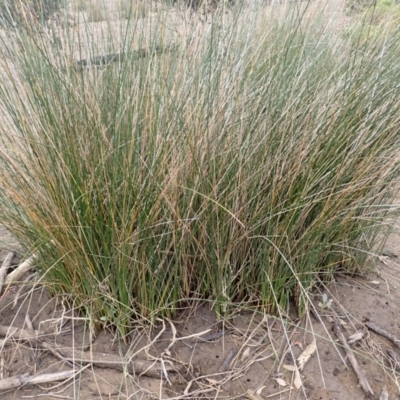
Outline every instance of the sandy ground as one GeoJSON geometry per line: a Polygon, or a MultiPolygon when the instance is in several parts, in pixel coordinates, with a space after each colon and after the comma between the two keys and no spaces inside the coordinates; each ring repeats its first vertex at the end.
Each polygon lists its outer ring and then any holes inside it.
{"type": "MultiPolygon", "coordinates": [[[[350,346],[374,393],[370,398],[395,399],[400,397],[399,377],[387,355],[388,348],[400,356],[400,352],[394,343],[366,327],[372,323],[400,338],[399,287],[400,229],[395,223],[385,253],[380,257],[375,271],[363,280],[337,276],[329,287],[316,290],[312,298],[315,309],[309,316],[298,319],[295,314],[286,316],[282,321],[261,313],[243,312],[225,320],[218,320],[207,304],[191,309],[184,310],[172,321],[159,322],[154,329],[136,328],[124,344],[116,342],[112,334],[104,329],[94,340],[85,328],[85,319],[65,306],[60,299],[50,297],[38,284],[33,291],[29,285],[5,288],[0,297],[0,337],[9,339],[0,346],[0,398],[5,400],[29,398],[96,399],[173,399],[177,398],[198,399],[292,399],[337,400],[363,399],[365,395],[344,351],[337,342],[337,335],[332,331],[335,315],[346,338],[362,329],[365,335],[350,346]],[[7,378],[71,371],[74,367],[77,373],[72,379],[3,389],[7,378]],[[297,376],[292,370],[301,355],[316,339],[315,352],[297,376]],[[324,292],[333,301],[330,309],[318,307],[324,292]],[[148,363],[149,370],[134,374],[129,365],[141,366],[140,362],[148,363]],[[28,336],[17,341],[18,333],[8,327],[18,328],[28,336]],[[125,368],[121,371],[121,365],[109,364],[115,359],[122,361],[125,368]],[[389,397],[380,396],[385,387],[389,397]],[[68,356],[73,348],[75,352],[72,358],[68,356]],[[233,358],[224,365],[229,355],[233,358]]],[[[13,264],[18,265],[21,249],[4,229],[0,229],[1,246],[0,263],[9,250],[17,253],[13,264]]],[[[337,12],[338,2],[328,1],[326,11],[340,30],[348,22],[346,16],[337,12]]],[[[314,4],[317,10],[321,3],[314,4]]]]}
{"type": "Polygon", "coordinates": [[[249,391],[260,392],[258,399],[363,399],[364,395],[354,372],[332,329],[334,315],[339,316],[341,328],[346,337],[364,329],[366,335],[351,347],[374,393],[376,399],[385,386],[390,399],[399,398],[398,376],[387,358],[388,348],[400,355],[397,347],[386,338],[367,329],[366,324],[373,323],[400,338],[399,285],[397,257],[400,253],[400,236],[393,233],[388,244],[390,256],[382,256],[375,273],[366,279],[354,279],[340,276],[324,291],[333,302],[332,308],[323,310],[317,305],[321,300],[321,292],[313,295],[316,313],[298,320],[295,314],[285,317],[285,325],[272,316],[242,312],[227,320],[218,321],[208,304],[183,311],[174,321],[161,323],[152,330],[140,328],[133,331],[127,344],[115,342],[112,334],[104,330],[91,342],[90,334],[85,329],[82,317],[68,310],[61,302],[49,297],[40,287],[21,296],[13,309],[13,303],[19,286],[7,289],[0,300],[0,333],[4,327],[18,327],[31,334],[31,340],[9,340],[2,350],[0,358],[0,374],[2,379],[29,374],[33,375],[72,370],[71,366],[43,346],[44,341],[61,354],[68,354],[72,348],[76,350],[76,370],[81,372],[73,379],[65,383],[54,382],[1,391],[1,399],[15,399],[60,396],[67,399],[89,398],[172,399],[187,394],[186,399],[247,399],[249,391]],[[174,371],[164,374],[152,367],[141,376],[107,367],[103,362],[112,361],[113,357],[126,363],[145,360],[173,367],[174,371]],[[316,351],[300,373],[301,389],[296,389],[295,374],[289,368],[315,338],[316,351]],[[235,356],[226,368],[221,367],[232,351],[235,356]],[[99,361],[104,365],[81,363],[82,359],[99,361]],[[34,331],[29,331],[30,320],[34,331]]]}

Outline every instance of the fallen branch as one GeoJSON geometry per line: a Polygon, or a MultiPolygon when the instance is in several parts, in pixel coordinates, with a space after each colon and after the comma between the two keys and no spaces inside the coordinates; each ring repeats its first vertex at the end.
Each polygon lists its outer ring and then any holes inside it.
{"type": "Polygon", "coordinates": [[[90,59],[83,59],[76,61],[74,65],[75,69],[80,69],[84,67],[99,66],[105,66],[112,63],[119,63],[124,61],[128,59],[139,59],[150,56],[156,54],[161,54],[170,52],[176,49],[176,45],[168,45],[166,46],[157,46],[152,49],[142,48],[125,53],[126,52],[115,53],[98,56],[94,57],[90,59]]]}
{"type": "Polygon", "coordinates": [[[44,340],[37,337],[35,332],[18,328],[0,325],[0,336],[5,336],[9,339],[13,339],[17,341],[28,341],[36,343],[41,348],[50,352],[57,358],[71,365],[70,363],[79,364],[89,364],[101,368],[109,368],[121,371],[127,370],[130,374],[143,375],[154,378],[159,378],[165,375],[165,373],[172,373],[177,372],[171,361],[165,360],[163,363],[159,361],[140,360],[124,361],[118,356],[111,354],[89,352],[89,353],[72,349],[65,349],[59,350],[44,340]]]}
{"type": "Polygon", "coordinates": [[[373,398],[374,394],[373,390],[368,381],[364,371],[360,369],[358,362],[353,353],[349,347],[346,339],[344,335],[341,330],[339,323],[335,322],[333,325],[333,329],[344,349],[347,357],[359,381],[359,383],[363,391],[371,398],[373,398]]]}
{"type": "Polygon", "coordinates": [[[33,376],[26,374],[8,378],[0,380],[0,391],[2,391],[28,385],[34,385],[38,384],[51,382],[58,381],[70,378],[77,372],[73,370],[65,371],[54,373],[42,374],[33,376]]]}
{"type": "Polygon", "coordinates": [[[400,339],[399,339],[394,335],[386,331],[375,324],[370,322],[369,323],[365,323],[365,326],[369,329],[382,336],[388,339],[393,342],[396,346],[400,348],[400,339]]]}

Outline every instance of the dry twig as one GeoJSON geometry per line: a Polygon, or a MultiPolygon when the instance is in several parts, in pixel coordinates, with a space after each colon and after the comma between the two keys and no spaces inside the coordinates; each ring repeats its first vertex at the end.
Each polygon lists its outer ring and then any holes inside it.
{"type": "Polygon", "coordinates": [[[375,324],[370,322],[368,323],[366,323],[365,326],[369,329],[382,336],[388,339],[393,342],[396,346],[400,348],[400,339],[399,339],[394,335],[386,331],[375,324]]]}
{"type": "Polygon", "coordinates": [[[26,277],[15,295],[12,308],[13,309],[17,306],[18,300],[20,296],[21,296],[25,289],[27,284],[32,278],[36,276],[36,272],[35,272],[26,277]]]}
{"type": "Polygon", "coordinates": [[[278,359],[280,360],[279,363],[277,370],[278,373],[280,370],[285,359],[286,355],[289,352],[287,351],[291,351],[291,347],[290,349],[292,339],[295,334],[301,323],[301,320],[299,320],[294,326],[293,330],[290,335],[287,339],[285,344],[284,347],[283,347],[278,359]]]}
{"type": "Polygon", "coordinates": [[[346,353],[346,355],[359,381],[359,383],[363,391],[371,398],[373,398],[374,394],[373,390],[369,383],[365,374],[360,368],[358,362],[353,353],[349,347],[346,339],[344,335],[341,330],[339,322],[335,322],[333,326],[334,331],[343,347],[346,353]]]}
{"type": "Polygon", "coordinates": [[[220,372],[224,372],[227,370],[233,359],[236,354],[236,349],[234,348],[232,348],[229,353],[228,355],[220,367],[220,372]]]}
{"type": "Polygon", "coordinates": [[[52,382],[70,378],[77,372],[73,370],[65,371],[55,373],[43,374],[31,376],[27,374],[21,375],[0,380],[0,391],[2,391],[28,385],[36,385],[36,384],[52,382]]]}

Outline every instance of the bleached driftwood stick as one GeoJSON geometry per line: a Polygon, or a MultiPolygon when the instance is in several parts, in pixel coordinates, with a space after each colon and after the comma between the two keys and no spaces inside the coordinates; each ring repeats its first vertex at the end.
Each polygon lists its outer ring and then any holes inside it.
{"type": "Polygon", "coordinates": [[[57,381],[70,378],[76,373],[73,369],[69,371],[64,371],[55,373],[43,374],[36,375],[32,376],[27,374],[21,375],[0,380],[0,391],[16,388],[27,385],[32,385],[50,382],[57,381]]]}
{"type": "Polygon", "coordinates": [[[348,345],[347,341],[345,337],[340,328],[339,323],[335,322],[333,326],[334,331],[343,347],[346,353],[346,355],[359,381],[359,383],[363,391],[371,398],[373,398],[374,394],[373,390],[369,383],[365,374],[360,368],[357,360],[355,356],[348,345]]]}
{"type": "Polygon", "coordinates": [[[7,285],[17,281],[26,273],[31,269],[33,265],[36,258],[36,257],[37,256],[33,255],[30,257],[22,263],[13,271],[9,274],[7,276],[5,280],[5,284],[7,285]]]}

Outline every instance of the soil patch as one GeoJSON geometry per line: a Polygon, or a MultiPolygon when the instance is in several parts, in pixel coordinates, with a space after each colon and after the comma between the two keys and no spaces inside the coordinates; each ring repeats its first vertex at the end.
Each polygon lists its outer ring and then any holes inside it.
{"type": "Polygon", "coordinates": [[[127,344],[115,341],[114,336],[105,329],[96,338],[92,338],[83,317],[70,310],[59,300],[49,297],[45,290],[38,287],[19,294],[17,305],[13,307],[14,300],[20,286],[10,287],[3,293],[0,303],[0,335],[2,327],[9,327],[8,336],[12,335],[12,327],[32,334],[31,339],[25,339],[14,335],[3,345],[1,353],[1,381],[7,378],[75,370],[80,372],[66,382],[52,382],[6,390],[1,393],[1,399],[12,399],[60,396],[71,399],[104,397],[109,398],[174,399],[179,398],[198,399],[269,398],[292,399],[363,399],[364,395],[357,378],[332,330],[335,317],[347,337],[364,329],[366,335],[350,346],[377,398],[385,387],[391,400],[399,397],[398,375],[387,354],[388,348],[400,356],[400,351],[391,341],[367,329],[366,325],[374,323],[400,339],[400,327],[398,286],[400,282],[392,275],[398,268],[397,255],[400,251],[400,237],[392,235],[388,248],[390,256],[382,256],[375,275],[366,280],[338,276],[324,292],[333,301],[329,309],[321,309],[322,291],[313,295],[314,313],[299,320],[287,315],[281,320],[261,313],[243,312],[227,320],[219,320],[207,304],[183,311],[174,321],[160,321],[156,327],[133,330],[127,344]],[[300,373],[300,388],[296,389],[296,375],[292,370],[295,365],[299,366],[299,356],[316,340],[316,350],[300,373]],[[148,363],[148,371],[141,370],[141,376],[130,367],[141,361],[148,363]],[[120,367],[106,365],[113,360],[120,360],[120,367]],[[75,359],[62,360],[62,356],[68,357],[72,349],[75,359]],[[59,352],[55,355],[49,350],[49,346],[59,352]]]}

